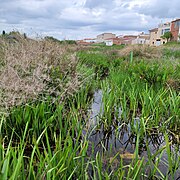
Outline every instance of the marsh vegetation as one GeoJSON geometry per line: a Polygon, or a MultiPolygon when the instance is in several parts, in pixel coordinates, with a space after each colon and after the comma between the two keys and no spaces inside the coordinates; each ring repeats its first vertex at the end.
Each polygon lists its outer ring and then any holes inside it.
{"type": "Polygon", "coordinates": [[[180,48],[179,44],[157,48],[142,46],[115,46],[111,47],[97,46],[82,47],[75,45],[64,44],[45,39],[39,41],[23,39],[15,43],[9,43],[1,37],[0,58],[0,163],[0,179],[129,179],[178,179],[180,175],[180,133],[180,48]],[[133,60],[129,55],[133,50],[133,60]]]}

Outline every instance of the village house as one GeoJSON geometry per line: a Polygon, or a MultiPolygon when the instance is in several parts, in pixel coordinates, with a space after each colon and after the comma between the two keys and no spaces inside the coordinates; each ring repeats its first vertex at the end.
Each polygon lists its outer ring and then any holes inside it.
{"type": "Polygon", "coordinates": [[[137,36],[137,38],[132,40],[132,44],[134,45],[135,44],[144,44],[148,45],[149,43],[150,35],[148,34],[144,34],[143,32],[137,36]]]}
{"type": "Polygon", "coordinates": [[[91,45],[93,43],[91,42],[86,42],[83,40],[78,40],[75,42],[79,45],[85,45],[83,46],[91,45]]]}
{"type": "Polygon", "coordinates": [[[97,35],[96,42],[97,40],[97,43],[105,42],[106,39],[112,38],[116,38],[116,35],[111,33],[102,33],[104,34],[97,35]]]}
{"type": "Polygon", "coordinates": [[[166,43],[167,41],[168,40],[161,37],[165,34],[163,33],[170,32],[171,23],[169,22],[165,22],[167,23],[163,23],[159,24],[158,29],[157,36],[156,45],[158,46],[166,43]]]}
{"type": "Polygon", "coordinates": [[[77,40],[76,43],[80,45],[90,45],[94,43],[96,43],[96,39],[94,38],[86,38],[82,40],[77,40]]]}
{"type": "Polygon", "coordinates": [[[106,41],[104,41],[106,45],[106,46],[119,45],[122,43],[122,39],[121,39],[117,37],[115,38],[109,38],[104,40],[106,41]]]}
{"type": "Polygon", "coordinates": [[[128,45],[132,44],[132,41],[136,39],[138,37],[135,35],[126,35],[122,37],[122,41],[121,44],[128,45]]]}
{"type": "Polygon", "coordinates": [[[165,22],[167,23],[162,23],[158,25],[158,28],[156,28],[149,30],[150,34],[150,40],[149,44],[152,46],[158,46],[166,43],[168,41],[164,38],[161,37],[163,36],[165,32],[169,32],[170,31],[171,23],[169,22],[165,22]]]}
{"type": "Polygon", "coordinates": [[[167,39],[162,36],[167,32],[171,32],[172,34],[172,39],[170,40],[176,41],[180,41],[180,19],[176,19],[176,20],[171,21],[173,22],[160,23],[157,28],[154,28],[149,30],[149,34],[146,34],[142,33],[136,36],[137,35],[133,35],[117,36],[116,38],[116,35],[112,33],[103,33],[96,36],[98,37],[94,38],[87,38],[76,42],[79,44],[86,45],[88,45],[94,43],[104,43],[108,46],[117,45],[122,45],[120,44],[128,45],[133,44],[131,45],[138,44],[147,44],[151,46],[159,46],[166,43],[167,41],[167,39]]]}
{"type": "Polygon", "coordinates": [[[96,38],[86,38],[82,40],[85,42],[90,43],[95,43],[96,42],[96,38]]]}
{"type": "Polygon", "coordinates": [[[149,30],[150,34],[150,38],[149,43],[150,46],[156,46],[156,42],[157,36],[158,28],[154,28],[154,29],[149,30]]]}
{"type": "Polygon", "coordinates": [[[153,46],[158,46],[166,43],[167,41],[167,39],[161,37],[167,32],[171,32],[172,34],[172,39],[170,40],[175,41],[180,41],[180,19],[177,19],[171,22],[168,22],[159,24],[158,28],[156,28],[149,30],[150,34],[150,42],[149,44],[153,46]]]}
{"type": "Polygon", "coordinates": [[[170,31],[171,23],[169,22],[165,22],[167,23],[163,23],[159,24],[158,29],[158,34],[159,32],[158,36],[162,37],[160,36],[164,35],[165,32],[169,32],[170,31]]]}
{"type": "Polygon", "coordinates": [[[172,40],[175,41],[180,41],[180,19],[177,19],[171,22],[171,29],[170,27],[171,31],[173,37],[172,40]]]}

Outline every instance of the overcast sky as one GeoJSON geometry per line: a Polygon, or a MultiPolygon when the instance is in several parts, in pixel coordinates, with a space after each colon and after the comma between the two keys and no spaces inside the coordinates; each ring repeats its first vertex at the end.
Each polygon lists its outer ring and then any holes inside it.
{"type": "Polygon", "coordinates": [[[79,39],[93,37],[104,32],[110,32],[118,34],[116,35],[127,34],[136,34],[143,31],[147,33],[149,29],[154,28],[161,22],[171,21],[176,18],[180,18],[180,0],[0,0],[0,32],[4,30],[7,32],[14,30],[18,30],[30,36],[44,36],[46,35],[55,37],[59,39],[79,39]]]}

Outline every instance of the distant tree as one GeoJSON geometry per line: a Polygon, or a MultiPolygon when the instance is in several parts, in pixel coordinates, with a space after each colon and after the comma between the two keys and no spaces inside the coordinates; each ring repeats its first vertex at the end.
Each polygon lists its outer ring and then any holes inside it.
{"type": "Polygon", "coordinates": [[[166,39],[167,39],[167,43],[170,39],[171,41],[172,36],[173,37],[171,32],[169,31],[170,32],[165,32],[163,36],[161,36],[161,38],[166,39]]]}
{"type": "Polygon", "coordinates": [[[77,44],[75,40],[64,40],[60,42],[63,44],[77,44]]]}
{"type": "Polygon", "coordinates": [[[2,32],[2,35],[5,35],[6,33],[4,29],[2,32]]]}
{"type": "Polygon", "coordinates": [[[59,40],[51,36],[45,36],[44,39],[47,40],[60,43],[61,44],[77,44],[75,40],[59,40]]]}
{"type": "Polygon", "coordinates": [[[51,36],[47,36],[43,38],[46,40],[49,40],[55,42],[61,42],[59,40],[51,36]]]}

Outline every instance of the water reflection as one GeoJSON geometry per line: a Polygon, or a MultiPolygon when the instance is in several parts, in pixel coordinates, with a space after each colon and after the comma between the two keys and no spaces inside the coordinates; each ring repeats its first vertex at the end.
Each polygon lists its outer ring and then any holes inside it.
{"type": "MultiPolygon", "coordinates": [[[[102,90],[99,90],[94,93],[94,100],[91,107],[90,112],[90,117],[87,123],[87,127],[89,135],[90,147],[91,148],[93,147],[93,154],[99,152],[103,154],[107,154],[112,157],[119,153],[121,158],[123,158],[123,162],[126,164],[130,163],[130,159],[134,158],[134,154],[136,141],[136,136],[132,133],[130,124],[122,123],[118,122],[118,126],[109,125],[108,127],[104,128],[103,124],[100,124],[103,113],[103,106],[102,97],[103,95],[102,90]]],[[[145,157],[145,162],[148,162],[149,156],[155,155],[154,162],[159,155],[158,150],[164,150],[162,155],[161,160],[158,165],[159,170],[166,176],[168,169],[168,157],[165,148],[166,147],[165,140],[163,134],[155,132],[154,134],[153,132],[148,135],[144,136],[144,138],[139,140],[139,158],[145,157]]],[[[175,146],[171,144],[171,152],[176,154],[177,156],[180,155],[180,152],[175,152],[175,146]]],[[[133,120],[135,124],[140,124],[140,117],[133,120]]],[[[180,170],[177,169],[176,178],[180,177],[180,170]]],[[[121,108],[119,108],[119,117],[122,112],[121,108]]],[[[91,153],[92,151],[89,151],[89,155],[93,155],[91,153]]],[[[150,170],[147,170],[147,174],[148,172],[150,170]]],[[[151,169],[151,166],[148,168],[151,169]]]]}

